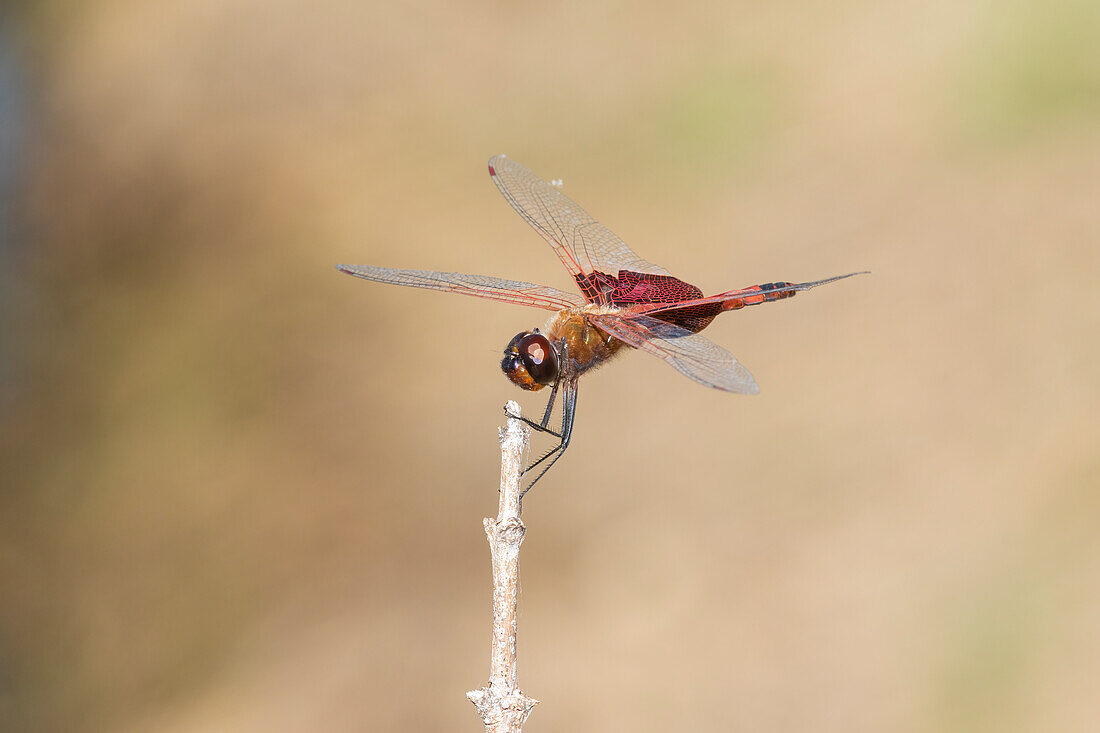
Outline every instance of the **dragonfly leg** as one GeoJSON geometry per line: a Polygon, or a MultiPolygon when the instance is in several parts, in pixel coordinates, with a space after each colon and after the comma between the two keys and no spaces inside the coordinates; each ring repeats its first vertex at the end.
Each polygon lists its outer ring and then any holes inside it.
{"type": "Polygon", "coordinates": [[[564,453],[570,443],[574,420],[576,405],[577,388],[575,380],[566,384],[563,397],[563,421],[561,431],[561,443],[532,464],[525,470],[525,474],[533,469],[544,461],[550,459],[549,463],[543,468],[535,478],[521,493],[520,500],[541,479],[564,453]]]}
{"type": "Polygon", "coordinates": [[[556,398],[560,382],[555,382],[546,407],[542,421],[538,423],[530,419],[520,415],[514,415],[505,408],[505,414],[510,418],[518,419],[536,431],[542,433],[546,433],[556,438],[561,439],[561,434],[552,430],[547,427],[556,398]]]}
{"type": "MultiPolygon", "coordinates": [[[[511,418],[515,418],[520,420],[538,432],[546,433],[556,438],[561,439],[561,434],[552,430],[547,427],[551,416],[561,382],[560,378],[555,381],[546,406],[543,417],[540,423],[536,423],[529,419],[520,415],[513,415],[505,407],[505,414],[511,418]]],[[[538,463],[537,462],[527,469],[529,469],[538,463]]]]}
{"type": "MultiPolygon", "coordinates": [[[[555,383],[549,398],[541,423],[536,423],[533,421],[520,416],[513,415],[506,410],[505,411],[508,416],[519,419],[537,431],[545,433],[561,440],[562,434],[549,429],[547,427],[561,382],[559,378],[555,383]]],[[[560,446],[552,449],[523,470],[525,475],[552,455],[560,450],[560,446]]]]}
{"type": "Polygon", "coordinates": [[[556,396],[560,385],[560,378],[554,381],[555,382],[550,395],[548,401],[540,426],[543,430],[547,427],[552,411],[553,406],[556,400],[556,396]]]}

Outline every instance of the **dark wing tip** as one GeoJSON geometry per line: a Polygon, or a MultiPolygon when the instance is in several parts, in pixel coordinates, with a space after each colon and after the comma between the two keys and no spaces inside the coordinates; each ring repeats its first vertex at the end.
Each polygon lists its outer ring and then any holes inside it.
{"type": "Polygon", "coordinates": [[[352,270],[350,265],[338,264],[334,267],[339,271],[348,274],[354,274],[353,270],[352,270]]]}

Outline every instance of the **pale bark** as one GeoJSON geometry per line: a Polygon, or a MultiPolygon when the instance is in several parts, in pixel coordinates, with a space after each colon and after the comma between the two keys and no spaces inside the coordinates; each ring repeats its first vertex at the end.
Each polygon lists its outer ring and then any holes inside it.
{"type": "MultiPolygon", "coordinates": [[[[519,733],[533,707],[539,701],[525,695],[517,685],[516,645],[517,627],[516,615],[519,583],[519,551],[527,528],[520,518],[521,508],[522,473],[528,449],[529,429],[520,420],[510,417],[500,432],[502,459],[498,515],[496,519],[484,518],[483,523],[491,551],[493,583],[493,613],[489,683],[484,687],[467,693],[467,697],[476,707],[485,725],[487,733],[519,733]]],[[[512,415],[520,415],[518,403],[509,400],[506,410],[512,415]]]]}

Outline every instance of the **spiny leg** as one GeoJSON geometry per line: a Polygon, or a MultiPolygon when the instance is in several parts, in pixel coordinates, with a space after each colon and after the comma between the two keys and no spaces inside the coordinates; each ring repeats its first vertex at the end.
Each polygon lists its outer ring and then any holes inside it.
{"type": "MultiPolygon", "coordinates": [[[[513,414],[506,406],[504,410],[506,417],[518,419],[536,431],[546,433],[561,440],[563,435],[547,428],[561,383],[560,379],[554,382],[541,423],[537,423],[524,416],[513,414]]],[[[524,469],[521,475],[525,475],[544,461],[553,455],[558,454],[564,449],[559,444],[524,469]]],[[[565,416],[563,407],[563,430],[565,416]]]]}
{"type": "MultiPolygon", "coordinates": [[[[552,414],[552,410],[560,383],[560,379],[555,384],[547,404],[542,422],[539,424],[521,417],[519,418],[535,430],[539,432],[543,432],[561,440],[562,434],[549,429],[546,427],[552,414]]],[[[527,474],[533,469],[560,450],[560,445],[549,451],[524,469],[523,474],[527,474]]],[[[565,416],[563,404],[563,428],[565,416]]]]}
{"type": "Polygon", "coordinates": [[[577,381],[571,381],[565,385],[563,397],[563,420],[561,432],[561,443],[526,469],[525,474],[548,458],[553,457],[531,483],[520,493],[520,500],[541,479],[564,453],[570,442],[574,423],[577,395],[577,381]]]}
{"type": "Polygon", "coordinates": [[[513,415],[505,407],[505,413],[508,417],[518,419],[532,428],[537,431],[549,434],[561,440],[561,435],[547,428],[548,424],[560,385],[560,379],[555,382],[544,412],[544,416],[541,423],[537,423],[521,415],[513,415]]]}
{"type": "Polygon", "coordinates": [[[546,408],[544,412],[544,416],[540,424],[541,429],[545,429],[551,416],[552,410],[561,381],[559,377],[555,382],[548,400],[546,408]]]}

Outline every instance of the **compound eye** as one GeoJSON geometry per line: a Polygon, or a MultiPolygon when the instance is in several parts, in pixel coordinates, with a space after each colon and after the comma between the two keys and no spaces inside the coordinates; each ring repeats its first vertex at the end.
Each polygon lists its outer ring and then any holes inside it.
{"type": "Polygon", "coordinates": [[[545,385],[554,382],[558,375],[558,364],[557,355],[552,345],[546,337],[537,333],[532,333],[526,335],[517,342],[516,348],[528,372],[535,381],[545,385]]]}
{"type": "Polygon", "coordinates": [[[531,335],[531,332],[520,332],[512,338],[504,350],[505,353],[514,352],[519,352],[519,344],[522,340],[531,335]]]}

